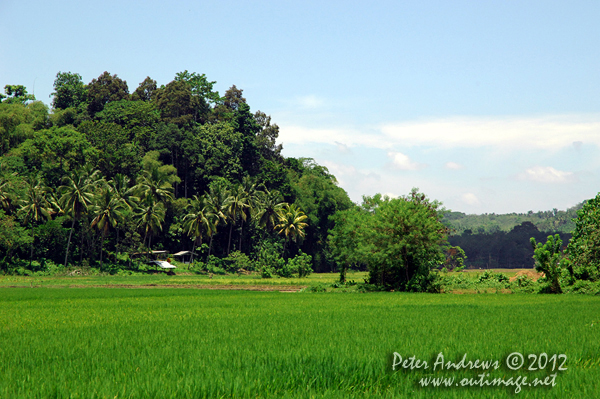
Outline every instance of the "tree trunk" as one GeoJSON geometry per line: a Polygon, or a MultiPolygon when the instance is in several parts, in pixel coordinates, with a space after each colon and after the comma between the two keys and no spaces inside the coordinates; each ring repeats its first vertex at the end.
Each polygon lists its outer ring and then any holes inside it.
{"type": "Polygon", "coordinates": [[[100,250],[100,266],[102,269],[103,261],[103,246],[105,235],[105,231],[103,230],[102,234],[100,250]]]}
{"type": "Polygon", "coordinates": [[[229,241],[228,244],[228,249],[227,253],[229,256],[230,250],[231,240],[233,224],[233,220],[230,227],[229,241]]]}
{"type": "Polygon", "coordinates": [[[211,235],[209,245],[209,249],[207,257],[207,263],[211,253],[212,243],[213,235],[211,235]]]}
{"type": "Polygon", "coordinates": [[[74,227],[75,222],[75,218],[73,218],[72,224],[68,240],[68,242],[65,255],[65,259],[64,264],[65,268],[67,267],[68,255],[70,245],[72,234],[74,227]]]}
{"type": "Polygon", "coordinates": [[[31,271],[32,261],[33,254],[34,242],[35,238],[33,226],[32,227],[31,231],[32,237],[32,241],[30,251],[30,259],[29,268],[31,271]]]}
{"type": "Polygon", "coordinates": [[[240,232],[239,243],[238,250],[241,252],[242,239],[243,235],[243,227],[244,221],[242,218],[241,224],[241,228],[240,232]]]}

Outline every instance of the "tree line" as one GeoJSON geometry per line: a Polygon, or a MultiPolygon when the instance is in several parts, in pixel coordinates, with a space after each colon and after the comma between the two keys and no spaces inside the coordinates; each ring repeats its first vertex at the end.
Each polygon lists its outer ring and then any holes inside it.
{"type": "Polygon", "coordinates": [[[131,94],[125,81],[106,72],[85,85],[79,73],[59,72],[56,76],[51,108],[38,101],[23,86],[7,85],[0,103],[0,223],[7,228],[0,235],[1,261],[4,271],[26,258],[38,262],[48,260],[65,265],[74,260],[79,264],[98,265],[118,263],[126,254],[147,252],[151,249],[166,249],[172,252],[195,249],[196,256],[224,258],[237,251],[251,258],[267,248],[286,259],[306,254],[316,271],[332,271],[336,267],[328,251],[326,239],[333,214],[353,205],[347,195],[327,169],[310,159],[287,158],[281,155],[282,146],[277,143],[279,128],[263,111],[251,113],[242,91],[234,85],[221,96],[205,75],[185,71],[175,75],[173,81],[161,86],[148,76],[131,94]]]}
{"type": "MultiPolygon", "coordinates": [[[[205,75],[183,71],[165,86],[148,77],[131,94],[125,81],[106,72],[85,85],[78,73],[57,73],[51,108],[36,100],[23,86],[7,85],[0,101],[0,270],[5,273],[47,269],[52,265],[91,266],[110,273],[130,267],[133,254],[142,256],[157,248],[173,252],[190,249],[197,263],[217,270],[233,271],[258,264],[262,277],[299,275],[338,270],[343,284],[349,267],[370,271],[366,284],[390,290],[437,292],[440,287],[433,270],[461,270],[471,256],[474,264],[486,262],[483,255],[472,256],[478,248],[485,247],[489,261],[492,250],[502,253],[503,245],[472,239],[478,235],[465,228],[457,241],[447,220],[464,219],[414,188],[408,195],[393,199],[379,195],[363,198],[362,204],[353,204],[328,169],[307,158],[285,158],[277,141],[279,129],[263,111],[251,113],[242,90],[233,85],[221,96],[205,75]]],[[[573,238],[560,262],[561,273],[554,273],[556,251],[561,250],[560,235],[538,248],[539,233],[532,223],[525,221],[504,235],[522,247],[532,236],[536,240],[528,251],[515,251],[515,264],[524,265],[533,251],[537,266],[549,276],[571,277],[570,282],[598,280],[597,210],[600,200],[588,201],[578,210],[573,238]]]]}

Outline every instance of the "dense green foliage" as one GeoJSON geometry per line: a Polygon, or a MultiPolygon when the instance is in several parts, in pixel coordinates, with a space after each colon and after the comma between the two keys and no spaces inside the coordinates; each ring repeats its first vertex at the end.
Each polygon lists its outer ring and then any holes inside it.
{"type": "Polygon", "coordinates": [[[578,280],[583,280],[596,281],[600,280],[600,192],[596,197],[586,202],[584,206],[578,211],[575,230],[573,232],[573,236],[567,248],[566,252],[569,264],[568,268],[572,277],[578,280]]]}
{"type": "Polygon", "coordinates": [[[79,74],[59,71],[56,78],[51,109],[29,95],[24,87],[7,85],[0,106],[0,204],[3,210],[0,220],[6,228],[0,239],[0,270],[6,272],[21,266],[22,260],[96,266],[102,269],[131,265],[132,254],[163,248],[173,253],[183,250],[193,250],[197,260],[208,261],[211,255],[223,259],[236,250],[255,261],[264,245],[279,249],[284,262],[302,254],[302,270],[333,270],[336,266],[327,249],[326,236],[333,225],[329,217],[353,204],[328,170],[309,159],[284,158],[281,154],[281,145],[276,144],[279,127],[262,111],[251,112],[241,90],[234,85],[221,96],[205,75],[185,71],[175,75],[173,82],[160,86],[148,76],[131,95],[127,83],[116,75],[105,72],[86,85],[79,74]],[[307,258],[311,267],[303,266],[307,258]]]}
{"type": "MultiPolygon", "coordinates": [[[[467,257],[465,263],[468,268],[486,269],[501,268],[534,268],[534,252],[530,243],[532,237],[539,241],[543,240],[553,232],[540,231],[533,223],[526,221],[512,228],[509,232],[499,231],[492,233],[481,233],[475,234],[468,230],[464,231],[461,235],[450,235],[448,240],[452,245],[461,247],[465,252],[467,257]]],[[[563,242],[568,242],[571,235],[567,233],[558,233],[563,242]]]]}
{"type": "MultiPolygon", "coordinates": [[[[107,398],[187,397],[192,398],[218,397],[371,398],[411,397],[420,398],[514,398],[515,387],[455,387],[449,388],[417,387],[419,379],[425,377],[477,377],[481,370],[447,370],[436,373],[420,369],[391,372],[390,356],[394,352],[431,362],[441,351],[446,360],[459,361],[466,353],[469,360],[505,360],[508,354],[517,351],[524,354],[566,354],[568,370],[557,375],[555,387],[523,387],[520,395],[529,398],[555,398],[588,399],[597,396],[600,376],[600,344],[597,339],[600,304],[596,297],[576,296],[567,297],[519,295],[437,296],[422,294],[288,294],[272,292],[218,291],[183,289],[87,289],[0,289],[0,332],[3,344],[0,348],[0,398],[66,397],[107,398]]],[[[550,371],[511,370],[503,367],[489,372],[491,377],[546,377],[550,371]]]]}
{"type": "MultiPolygon", "coordinates": [[[[445,259],[443,248],[446,244],[447,229],[440,221],[442,213],[439,202],[429,200],[424,194],[418,193],[415,188],[408,196],[392,199],[378,195],[374,197],[365,197],[362,206],[341,213],[334,219],[337,223],[331,233],[330,240],[334,255],[339,262],[347,266],[351,264],[366,264],[370,273],[369,282],[391,290],[422,291],[435,291],[434,280],[430,272],[444,263],[445,259]]],[[[345,281],[345,270],[341,270],[341,281],[345,281]]]]}
{"type": "Polygon", "coordinates": [[[562,241],[557,233],[554,237],[549,235],[545,244],[536,242],[535,238],[531,237],[531,243],[534,250],[534,257],[536,261],[536,271],[544,273],[545,279],[548,283],[547,287],[547,291],[551,293],[562,293],[559,280],[562,270],[561,264],[562,256],[561,246],[562,248],[562,241]]]}
{"type": "Polygon", "coordinates": [[[444,216],[444,223],[453,230],[452,234],[459,235],[466,233],[470,234],[492,234],[496,232],[508,232],[516,226],[530,221],[540,231],[548,232],[567,233],[572,232],[575,226],[573,219],[577,217],[577,211],[582,208],[583,202],[577,205],[564,211],[555,208],[551,211],[541,211],[537,212],[501,214],[487,213],[478,215],[472,214],[467,215],[461,212],[447,212],[444,216]]]}

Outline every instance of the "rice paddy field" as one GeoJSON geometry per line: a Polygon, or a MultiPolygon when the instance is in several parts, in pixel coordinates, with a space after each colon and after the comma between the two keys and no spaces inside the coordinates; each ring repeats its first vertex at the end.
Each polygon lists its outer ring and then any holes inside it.
{"type": "Polygon", "coordinates": [[[165,288],[159,289],[97,287],[122,285],[99,280],[66,285],[79,288],[55,288],[66,284],[50,284],[47,280],[29,285],[2,277],[0,291],[0,398],[413,398],[600,398],[600,298],[594,296],[517,294],[482,294],[326,293],[165,288]],[[463,356],[467,361],[498,361],[498,369],[459,367],[463,356]],[[523,355],[523,365],[514,362],[508,367],[506,358],[515,351],[523,355]],[[528,384],[538,378],[539,386],[517,386],[526,376],[528,384]],[[417,359],[428,362],[428,369],[415,367],[417,359]],[[450,386],[432,386],[436,381],[451,381],[450,386]],[[489,385],[495,378],[504,381],[502,386],[489,385]],[[440,353],[446,365],[440,368],[440,353]]]}

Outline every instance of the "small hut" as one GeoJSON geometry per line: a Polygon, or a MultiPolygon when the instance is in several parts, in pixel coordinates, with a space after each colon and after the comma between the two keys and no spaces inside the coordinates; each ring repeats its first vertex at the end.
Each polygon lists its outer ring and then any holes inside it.
{"type": "Polygon", "coordinates": [[[181,251],[179,252],[171,255],[174,257],[180,262],[187,264],[191,263],[191,262],[193,255],[198,255],[189,251],[181,251]]]}

